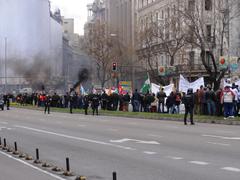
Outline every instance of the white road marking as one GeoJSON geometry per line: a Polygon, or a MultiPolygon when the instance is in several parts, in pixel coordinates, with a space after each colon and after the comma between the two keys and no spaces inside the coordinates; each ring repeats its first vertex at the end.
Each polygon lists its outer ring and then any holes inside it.
{"type": "Polygon", "coordinates": [[[8,122],[0,122],[0,124],[8,124],[8,122]]]}
{"type": "Polygon", "coordinates": [[[224,167],[220,169],[225,170],[235,172],[240,172],[240,169],[239,168],[231,167],[224,167]]]}
{"type": "Polygon", "coordinates": [[[7,156],[9,158],[19,162],[40,172],[50,176],[56,179],[61,180],[67,180],[63,178],[51,173],[41,169],[26,162],[20,159],[15,158],[15,157],[8,154],[0,151],[1,154],[7,156]]]}
{"type": "Polygon", "coordinates": [[[123,146],[113,144],[104,142],[102,141],[92,140],[90,139],[77,137],[63,134],[59,133],[57,133],[49,131],[38,129],[33,128],[24,126],[16,125],[15,126],[15,127],[29,130],[37,132],[42,133],[58,136],[66,138],[73,139],[86,142],[98,144],[109,146],[122,149],[129,150],[135,150],[134,148],[123,146]]]}
{"type": "Polygon", "coordinates": [[[80,124],[76,125],[79,127],[86,127],[86,125],[80,124]]]}
{"type": "Polygon", "coordinates": [[[149,134],[148,136],[155,137],[162,138],[162,136],[153,134],[149,134]]]}
{"type": "Polygon", "coordinates": [[[181,157],[169,156],[165,156],[168,158],[175,160],[180,160],[185,159],[181,157]]]}
{"type": "Polygon", "coordinates": [[[208,162],[196,161],[189,161],[189,163],[200,165],[208,165],[209,163],[208,162]]]}
{"type": "Polygon", "coordinates": [[[230,146],[230,144],[222,143],[210,142],[206,142],[209,144],[217,145],[224,146],[230,146]]]}
{"type": "Polygon", "coordinates": [[[151,155],[158,154],[156,152],[146,151],[142,152],[149,155],[151,155]]]}
{"type": "Polygon", "coordinates": [[[240,140],[240,137],[227,137],[223,136],[211,135],[201,135],[205,137],[210,137],[223,139],[228,140],[240,140]]]}
{"type": "Polygon", "coordinates": [[[131,122],[126,124],[130,125],[137,125],[137,123],[131,122]]]}
{"type": "Polygon", "coordinates": [[[108,131],[114,131],[112,132],[120,131],[117,129],[110,129],[112,128],[108,129],[108,131]]]}
{"type": "Polygon", "coordinates": [[[144,141],[135,139],[123,138],[125,139],[114,140],[110,140],[110,142],[117,143],[123,143],[128,141],[132,141],[136,143],[145,144],[149,144],[158,145],[161,143],[154,141],[144,141]]]}

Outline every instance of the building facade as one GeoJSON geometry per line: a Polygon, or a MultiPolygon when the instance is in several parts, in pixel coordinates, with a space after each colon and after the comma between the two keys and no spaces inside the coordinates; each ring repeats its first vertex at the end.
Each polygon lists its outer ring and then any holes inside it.
{"type": "MultiPolygon", "coordinates": [[[[199,18],[199,21],[195,21],[199,28],[201,23],[202,34],[206,39],[203,39],[206,51],[212,51],[215,56],[216,63],[218,67],[218,60],[220,56],[236,56],[239,51],[239,28],[239,18],[235,18],[231,23],[224,28],[224,32],[221,34],[223,27],[221,20],[226,14],[228,6],[232,13],[234,11],[239,11],[239,2],[232,0],[139,0],[136,7],[138,16],[137,17],[137,25],[139,32],[149,27],[149,24],[156,22],[166,24],[170,18],[174,17],[175,15],[180,16],[179,12],[187,9],[188,13],[192,13],[193,17],[199,18]],[[196,12],[199,12],[198,16],[196,12]],[[229,7],[230,5],[234,7],[229,7]]],[[[196,78],[200,76],[208,76],[204,67],[200,56],[201,50],[196,46],[192,46],[186,45],[177,52],[173,66],[174,66],[178,73],[184,74],[186,76],[192,78],[196,78]]],[[[171,57],[161,49],[161,45],[162,41],[158,39],[152,46],[155,50],[151,58],[155,65],[156,70],[161,66],[165,67],[172,66],[171,61],[171,57]]],[[[141,52],[142,52],[147,48],[139,43],[137,48],[139,60],[143,66],[147,69],[148,63],[144,59],[141,52]]],[[[171,29],[166,29],[164,33],[169,36],[169,42],[174,39],[171,39],[174,35],[171,29]]],[[[182,26],[184,30],[186,25],[183,21],[182,26]]],[[[211,63],[206,59],[205,61],[211,65],[211,63]]],[[[186,33],[189,30],[185,29],[186,33]]]]}
{"type": "MultiPolygon", "coordinates": [[[[0,68],[1,84],[19,84],[28,83],[28,79],[32,79],[35,77],[30,77],[26,74],[31,74],[34,76],[38,76],[35,72],[30,72],[36,62],[40,60],[46,64],[46,67],[50,67],[51,75],[62,76],[62,24],[56,20],[54,15],[50,11],[50,5],[48,0],[34,0],[36,1],[28,0],[9,0],[7,1],[0,1],[0,19],[1,23],[0,30],[0,68]],[[17,64],[24,65],[24,68],[20,68],[17,64]]],[[[45,70],[43,68],[42,73],[44,74],[45,70]]]]}

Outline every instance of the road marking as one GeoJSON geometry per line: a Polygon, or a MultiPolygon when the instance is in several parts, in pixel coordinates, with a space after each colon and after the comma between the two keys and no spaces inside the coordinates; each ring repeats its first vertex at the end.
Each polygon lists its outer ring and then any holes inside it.
{"type": "Polygon", "coordinates": [[[117,129],[110,129],[112,128],[108,129],[108,131],[114,131],[112,132],[120,131],[117,129]]]}
{"type": "Polygon", "coordinates": [[[156,152],[146,151],[142,152],[149,155],[151,155],[158,154],[156,152]]]}
{"type": "Polygon", "coordinates": [[[181,157],[169,156],[165,156],[168,158],[175,160],[180,160],[185,159],[181,157]]]}
{"type": "Polygon", "coordinates": [[[155,137],[162,138],[162,136],[153,134],[149,134],[148,136],[155,137]]]}
{"type": "Polygon", "coordinates": [[[205,137],[210,137],[223,139],[228,140],[240,140],[240,137],[228,137],[213,135],[201,135],[205,137]]]}
{"type": "Polygon", "coordinates": [[[9,158],[19,162],[29,167],[31,167],[31,168],[41,172],[54,178],[60,180],[67,180],[63,178],[51,173],[41,169],[26,162],[20,159],[18,159],[10,155],[0,151],[1,154],[7,156],[9,158]]]}
{"type": "Polygon", "coordinates": [[[86,125],[80,124],[76,125],[79,127],[86,127],[86,125]]]}
{"type": "Polygon", "coordinates": [[[229,167],[224,167],[220,169],[225,170],[235,172],[240,172],[240,169],[239,168],[229,167]]]}
{"type": "Polygon", "coordinates": [[[154,141],[144,141],[135,139],[131,139],[125,138],[124,139],[114,140],[110,140],[110,142],[117,143],[123,143],[128,141],[132,141],[136,143],[145,144],[159,145],[161,143],[154,141]]]}
{"type": "Polygon", "coordinates": [[[230,144],[220,143],[212,142],[208,142],[206,143],[215,145],[226,146],[230,146],[230,144]]]}
{"type": "Polygon", "coordinates": [[[24,126],[16,125],[15,126],[15,127],[29,130],[37,132],[42,133],[58,136],[66,138],[73,139],[86,142],[98,144],[109,146],[122,149],[129,150],[136,150],[136,149],[129,147],[117,145],[109,143],[104,142],[102,141],[92,140],[90,139],[77,137],[63,134],[59,133],[57,133],[49,131],[38,129],[33,128],[24,126]]]}
{"type": "Polygon", "coordinates": [[[208,162],[196,161],[189,161],[189,163],[200,165],[208,165],[209,163],[208,162]]]}
{"type": "Polygon", "coordinates": [[[137,125],[137,123],[133,122],[131,122],[126,124],[130,125],[137,125]]]}

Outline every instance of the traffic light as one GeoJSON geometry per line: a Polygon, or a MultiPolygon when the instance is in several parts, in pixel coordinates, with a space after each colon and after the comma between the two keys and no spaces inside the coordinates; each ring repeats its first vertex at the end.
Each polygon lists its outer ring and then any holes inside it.
{"type": "Polygon", "coordinates": [[[117,64],[118,63],[114,62],[112,64],[112,71],[117,71],[117,64]]]}

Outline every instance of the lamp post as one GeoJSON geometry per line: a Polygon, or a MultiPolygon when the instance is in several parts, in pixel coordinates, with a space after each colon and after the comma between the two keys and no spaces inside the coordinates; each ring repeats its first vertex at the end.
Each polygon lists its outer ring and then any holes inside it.
{"type": "Polygon", "coordinates": [[[7,39],[8,41],[7,37],[3,38],[5,39],[5,51],[4,66],[4,71],[5,69],[4,74],[5,79],[4,88],[5,94],[7,94],[7,39]]]}

